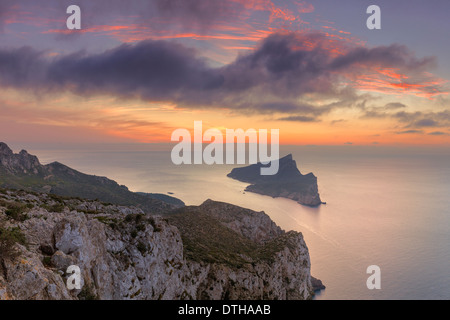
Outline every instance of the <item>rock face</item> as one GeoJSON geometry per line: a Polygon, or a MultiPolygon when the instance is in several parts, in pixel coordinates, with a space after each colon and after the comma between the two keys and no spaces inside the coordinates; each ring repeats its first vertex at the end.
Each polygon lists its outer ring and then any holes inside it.
{"type": "Polygon", "coordinates": [[[4,143],[0,141],[0,165],[4,171],[14,174],[37,174],[43,171],[42,165],[39,162],[38,158],[27,153],[27,151],[23,150],[18,154],[14,154],[10,148],[4,143]]]}
{"type": "Polygon", "coordinates": [[[283,231],[265,214],[209,200],[200,206],[177,209],[166,216],[154,216],[146,214],[139,208],[103,204],[97,201],[62,198],[53,195],[32,193],[21,191],[0,190],[0,299],[239,299],[311,299],[313,292],[311,282],[309,254],[301,233],[283,231]],[[67,290],[66,282],[69,275],[65,272],[70,264],[80,267],[82,278],[82,290],[67,290]],[[2,243],[8,236],[15,240],[15,245],[2,252],[2,243]],[[190,219],[197,214],[198,220],[190,219]],[[13,249],[17,254],[7,253],[13,249]],[[197,252],[202,253],[192,257],[197,252]]]}
{"type": "Polygon", "coordinates": [[[317,206],[323,203],[318,192],[317,178],[311,173],[304,175],[297,168],[296,163],[291,154],[279,159],[279,170],[277,174],[273,175],[260,175],[260,168],[265,166],[260,163],[251,165],[246,167],[235,168],[226,176],[243,182],[252,183],[244,190],[252,192],[273,197],[282,197],[294,200],[301,204],[309,206],[317,206]]]}

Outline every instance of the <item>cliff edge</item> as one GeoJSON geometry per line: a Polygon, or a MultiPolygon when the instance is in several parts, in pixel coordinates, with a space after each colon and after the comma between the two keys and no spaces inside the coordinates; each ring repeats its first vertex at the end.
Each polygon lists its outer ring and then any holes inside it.
{"type": "Polygon", "coordinates": [[[0,299],[47,299],[51,300],[68,299],[133,299],[137,300],[154,299],[310,299],[313,295],[309,253],[301,233],[282,231],[264,212],[257,212],[232,205],[209,200],[199,206],[192,206],[176,209],[163,216],[156,216],[144,213],[140,208],[106,204],[96,201],[62,197],[50,194],[0,189],[0,299]],[[82,289],[69,291],[65,283],[69,276],[66,272],[69,265],[75,265],[80,268],[82,277],[82,289]]]}

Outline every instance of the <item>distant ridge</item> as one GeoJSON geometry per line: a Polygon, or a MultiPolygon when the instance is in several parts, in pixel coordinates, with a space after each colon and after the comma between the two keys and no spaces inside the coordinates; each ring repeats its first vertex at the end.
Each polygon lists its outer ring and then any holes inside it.
{"type": "Polygon", "coordinates": [[[282,197],[294,200],[301,204],[309,206],[317,206],[323,203],[320,198],[316,176],[312,172],[304,175],[298,170],[295,160],[294,161],[291,153],[286,156],[279,159],[279,169],[277,174],[273,175],[260,175],[260,168],[267,166],[259,163],[244,167],[239,168],[235,168],[226,176],[243,182],[252,183],[244,190],[247,191],[274,197],[282,197]]]}
{"type": "Polygon", "coordinates": [[[128,206],[136,206],[150,213],[158,213],[185,205],[182,201],[174,197],[156,194],[148,194],[131,192],[126,186],[120,185],[116,182],[105,177],[84,174],[58,162],[54,162],[43,166],[35,155],[30,155],[27,151],[23,150],[16,154],[9,148],[7,144],[0,142],[0,187],[38,192],[50,193],[62,196],[75,197],[94,200],[95,199],[105,202],[128,206]]]}

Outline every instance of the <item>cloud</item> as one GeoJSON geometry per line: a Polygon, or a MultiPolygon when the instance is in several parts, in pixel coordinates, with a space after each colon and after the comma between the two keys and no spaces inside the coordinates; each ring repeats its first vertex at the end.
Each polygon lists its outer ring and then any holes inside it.
{"type": "Polygon", "coordinates": [[[391,102],[393,103],[389,103],[384,106],[384,109],[387,110],[393,110],[400,109],[408,107],[402,103],[396,102],[391,102]]]}
{"type": "Polygon", "coordinates": [[[407,123],[406,128],[413,128],[436,127],[450,127],[450,110],[444,110],[436,112],[406,112],[402,111],[395,114],[392,116],[402,122],[407,123]]]}
{"type": "Polygon", "coordinates": [[[407,130],[403,131],[395,132],[397,134],[423,134],[423,131],[421,130],[407,130]]]}
{"type": "Polygon", "coordinates": [[[222,82],[221,76],[212,69],[208,68],[204,60],[195,57],[194,51],[175,43],[160,41],[149,41],[131,45],[123,45],[98,55],[89,55],[84,52],[80,52],[52,59],[47,59],[43,52],[39,52],[29,47],[25,47],[13,50],[0,50],[0,82],[5,86],[23,88],[27,88],[44,92],[51,91],[71,91],[82,95],[111,94],[120,97],[132,96],[152,100],[163,100],[176,93],[185,90],[201,91],[210,89],[222,82]]]}
{"type": "MultiPolygon", "coordinates": [[[[140,0],[130,0],[125,2],[121,0],[77,0],[76,3],[82,10],[83,14],[88,20],[95,16],[97,19],[110,19],[112,14],[119,14],[123,16],[132,16],[138,21],[143,21],[148,18],[157,17],[164,19],[172,19],[187,25],[188,22],[192,24],[207,26],[213,21],[227,16],[235,10],[235,4],[231,1],[190,0],[149,0],[144,2],[140,0]]],[[[4,18],[0,22],[10,15],[13,11],[19,8],[24,10],[36,4],[36,0],[2,0],[0,3],[0,18],[4,18]]],[[[66,8],[75,2],[71,0],[40,0],[38,6],[34,9],[43,14],[52,9],[56,9],[64,14],[66,13],[66,8]]]]}
{"type": "MultiPolygon", "coordinates": [[[[368,66],[385,64],[390,67],[397,64],[402,68],[423,69],[430,59],[416,59],[402,46],[393,46],[369,49],[363,48],[348,48],[346,44],[330,40],[323,33],[283,32],[270,35],[261,42],[255,50],[222,67],[212,67],[192,48],[168,40],[147,40],[132,44],[125,44],[98,54],[92,54],[82,51],[62,56],[49,57],[44,53],[29,47],[0,50],[0,82],[2,86],[34,91],[40,94],[70,92],[86,97],[98,95],[108,95],[123,99],[140,99],[146,101],[169,101],[186,108],[228,108],[239,112],[286,113],[296,117],[315,117],[339,108],[364,107],[365,102],[370,96],[358,93],[351,85],[343,86],[342,80],[359,72],[363,73],[368,66]],[[336,54],[336,46],[344,53],[336,54]]],[[[401,104],[386,104],[387,109],[403,108],[401,104]]]]}
{"type": "MultiPolygon", "coordinates": [[[[97,30],[97,26],[108,25],[111,21],[126,20],[130,24],[145,27],[154,32],[165,31],[165,34],[174,33],[183,30],[183,32],[193,31],[205,34],[209,33],[211,29],[225,24],[229,25],[243,19],[247,19],[254,13],[259,14],[261,19],[261,12],[267,13],[263,19],[267,19],[267,24],[277,21],[300,21],[299,16],[287,8],[286,4],[275,3],[269,0],[256,0],[252,1],[234,0],[148,0],[144,1],[140,0],[79,0],[75,2],[71,0],[41,0],[37,1],[33,0],[0,0],[0,28],[11,21],[11,17],[23,16],[30,12],[33,12],[32,21],[41,18],[53,21],[55,16],[61,17],[57,23],[49,23],[52,27],[53,32],[63,31],[57,36],[61,39],[70,39],[74,36],[79,36],[80,32],[66,32],[64,29],[67,6],[75,4],[82,9],[82,25],[85,30],[97,30]]],[[[304,3],[299,13],[311,12],[312,7],[304,3]]],[[[20,20],[29,24],[32,20],[27,21],[20,20]]]]}
{"type": "Polygon", "coordinates": [[[445,132],[439,131],[435,131],[428,133],[428,135],[439,136],[448,135],[450,134],[445,132]]]}
{"type": "MultiPolygon", "coordinates": [[[[406,129],[410,128],[415,129],[427,128],[450,127],[450,110],[446,109],[439,111],[417,111],[413,112],[403,111],[392,112],[399,108],[396,107],[392,108],[391,106],[385,107],[392,104],[389,104],[384,107],[376,107],[364,110],[364,112],[361,118],[370,119],[393,119],[399,122],[406,129]]],[[[401,104],[400,108],[405,108],[407,107],[401,104]]]]}
{"type": "Polygon", "coordinates": [[[439,125],[437,121],[433,119],[428,118],[425,118],[418,120],[414,122],[411,126],[416,127],[435,127],[439,125]]]}
{"type": "MultiPolygon", "coordinates": [[[[93,140],[112,136],[129,141],[154,142],[165,141],[176,128],[163,121],[158,121],[154,116],[150,117],[141,114],[137,119],[138,112],[128,112],[128,111],[107,103],[99,105],[95,104],[78,108],[62,108],[52,105],[39,106],[39,102],[26,100],[27,101],[6,100],[0,99],[0,112],[2,116],[0,120],[0,134],[8,136],[33,137],[33,135],[40,135],[43,131],[46,138],[50,127],[67,137],[66,133],[71,133],[76,137],[88,137],[83,131],[89,131],[93,140]],[[20,133],[21,129],[25,132],[20,133]]],[[[64,140],[61,135],[48,140],[64,140]]],[[[108,141],[114,141],[110,137],[108,141]]]]}
{"type": "Polygon", "coordinates": [[[352,49],[346,54],[336,59],[331,63],[331,67],[337,70],[339,69],[346,68],[363,64],[367,66],[375,66],[386,68],[397,68],[411,70],[423,70],[427,69],[431,66],[435,66],[436,60],[434,57],[428,57],[421,59],[417,59],[407,47],[403,45],[394,44],[389,46],[381,46],[372,48],[360,47],[352,49]]]}
{"type": "Polygon", "coordinates": [[[0,2],[0,32],[3,32],[4,27],[7,22],[7,20],[12,19],[14,16],[14,6],[17,2],[13,0],[3,0],[1,1],[0,2]]]}
{"type": "Polygon", "coordinates": [[[340,123],[347,122],[347,120],[343,119],[335,119],[337,120],[333,120],[329,123],[332,125],[336,125],[334,124],[340,123]]]}
{"type": "Polygon", "coordinates": [[[290,116],[286,117],[280,118],[277,120],[286,121],[303,122],[315,122],[319,121],[319,120],[313,117],[305,116],[290,116]]]}

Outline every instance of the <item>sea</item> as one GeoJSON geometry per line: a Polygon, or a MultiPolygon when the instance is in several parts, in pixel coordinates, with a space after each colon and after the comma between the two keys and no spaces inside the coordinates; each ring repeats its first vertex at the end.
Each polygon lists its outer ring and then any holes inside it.
{"type": "Polygon", "coordinates": [[[280,155],[292,154],[300,171],[304,174],[312,172],[317,176],[320,196],[327,203],[316,208],[307,207],[285,198],[273,198],[244,191],[247,184],[228,178],[226,174],[238,165],[173,165],[170,156],[172,145],[160,144],[38,145],[40,144],[9,144],[17,152],[24,149],[37,156],[43,164],[58,161],[82,172],[110,178],[134,191],[170,194],[182,200],[188,205],[198,205],[208,199],[225,202],[267,213],[283,230],[294,230],[302,233],[309,249],[312,275],[322,281],[326,288],[315,295],[316,300],[425,300],[450,299],[450,148],[433,146],[358,146],[354,145],[336,146],[281,146],[280,155]],[[368,289],[367,280],[372,274],[368,272],[368,266],[379,266],[380,289],[368,289]]]}

